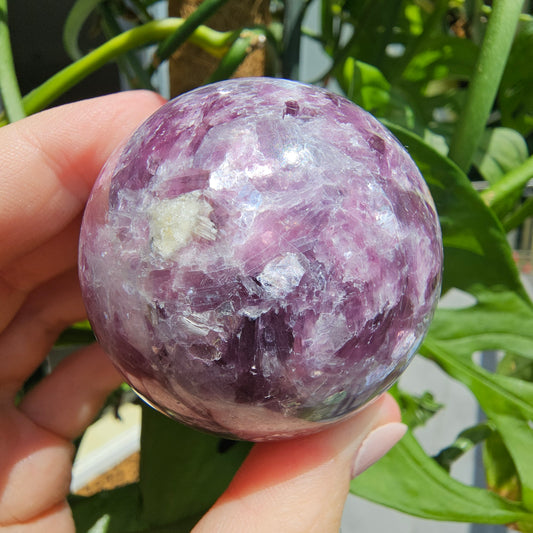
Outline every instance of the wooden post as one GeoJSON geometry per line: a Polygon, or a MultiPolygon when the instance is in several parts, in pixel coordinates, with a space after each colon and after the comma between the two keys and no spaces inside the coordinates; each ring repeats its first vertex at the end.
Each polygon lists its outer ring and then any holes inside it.
{"type": "MultiPolygon", "coordinates": [[[[170,88],[171,96],[175,96],[201,85],[215,69],[219,61],[193,44],[186,43],[170,58],[170,88]]],[[[206,24],[216,30],[223,31],[231,30],[262,23],[267,23],[269,19],[269,0],[229,0],[219,11],[208,20],[206,24]]],[[[265,73],[265,50],[254,50],[246,59],[235,73],[235,77],[260,76],[265,73]]],[[[169,0],[169,16],[186,17],[192,13],[202,0],[169,0]]]]}

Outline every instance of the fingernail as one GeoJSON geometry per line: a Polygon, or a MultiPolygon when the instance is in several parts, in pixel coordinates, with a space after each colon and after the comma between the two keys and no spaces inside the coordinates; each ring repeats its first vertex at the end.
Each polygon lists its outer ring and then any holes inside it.
{"type": "Polygon", "coordinates": [[[407,426],[402,423],[390,423],[380,426],[369,433],[362,443],[357,451],[353,461],[352,472],[352,479],[359,475],[382,457],[401,439],[407,430],[407,426]]]}

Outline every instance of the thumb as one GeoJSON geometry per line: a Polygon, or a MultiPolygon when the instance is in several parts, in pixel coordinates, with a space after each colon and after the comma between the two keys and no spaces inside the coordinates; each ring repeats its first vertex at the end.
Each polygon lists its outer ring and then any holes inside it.
{"type": "Polygon", "coordinates": [[[349,489],[350,480],[384,455],[404,434],[406,426],[400,423],[399,409],[393,398],[388,393],[349,419],[315,434],[290,440],[256,444],[244,462],[226,491],[197,525],[192,533],[271,533],[275,531],[286,533],[338,533],[344,505],[349,489]]]}

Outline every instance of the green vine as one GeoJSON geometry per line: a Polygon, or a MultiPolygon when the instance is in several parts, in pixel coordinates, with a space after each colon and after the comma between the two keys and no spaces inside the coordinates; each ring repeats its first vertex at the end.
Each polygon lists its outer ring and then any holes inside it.
{"type": "Polygon", "coordinates": [[[487,205],[497,211],[500,205],[506,202],[510,196],[511,198],[522,190],[529,180],[533,179],[533,156],[531,156],[520,165],[514,168],[503,177],[487,189],[481,192],[481,196],[487,205]]]}
{"type": "MultiPolygon", "coordinates": [[[[128,79],[129,86],[132,88],[143,88],[149,90],[154,90],[151,82],[149,73],[144,69],[135,51],[129,51],[117,59],[120,69],[128,79]]],[[[104,3],[97,7],[102,17],[102,25],[103,29],[109,39],[121,34],[121,29],[117,21],[116,16],[111,7],[104,3]]]]}
{"type": "Polygon", "coordinates": [[[508,232],[518,227],[523,224],[526,219],[533,216],[533,196],[524,201],[522,205],[506,218],[503,221],[503,225],[506,232],[508,232]]]}
{"type": "MultiPolygon", "coordinates": [[[[33,114],[43,109],[68,90],[90,74],[110,61],[133,49],[164,40],[184,23],[184,19],[178,18],[169,18],[161,20],[153,21],[125,32],[113,38],[83,57],[63,69],[22,98],[23,109],[26,114],[33,114]]],[[[199,26],[190,37],[190,41],[216,57],[223,57],[231,44],[235,39],[235,32],[219,32],[205,26],[199,26]]],[[[8,120],[4,114],[0,114],[0,126],[7,124],[8,120]]]]}
{"type": "Polygon", "coordinates": [[[67,53],[72,60],[76,60],[82,57],[83,54],[78,45],[78,38],[83,25],[89,16],[98,6],[103,0],[77,0],[73,5],[66,18],[63,30],[63,45],[67,53]]]}
{"type": "Polygon", "coordinates": [[[20,91],[15,71],[12,54],[8,23],[7,0],[0,0],[0,93],[7,118],[4,123],[17,121],[24,118],[25,114],[20,91]]]}

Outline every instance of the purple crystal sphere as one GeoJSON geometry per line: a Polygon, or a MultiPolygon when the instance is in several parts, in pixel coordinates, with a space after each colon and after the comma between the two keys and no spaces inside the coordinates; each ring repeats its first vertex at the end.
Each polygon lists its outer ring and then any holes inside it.
{"type": "Polygon", "coordinates": [[[199,88],[172,100],[151,116],[109,160],[95,185],[83,219],[79,259],[80,279],[88,314],[98,340],[135,391],[156,408],[185,423],[223,436],[260,441],[309,433],[350,414],[390,387],[407,365],[427,331],[441,287],[442,241],[435,207],[420,172],[398,141],[374,118],[348,100],[318,88],[286,80],[251,78],[227,81],[199,88]]]}

